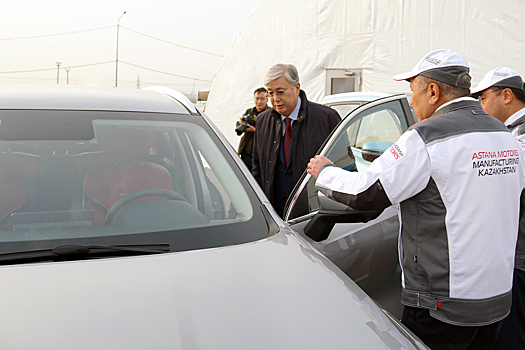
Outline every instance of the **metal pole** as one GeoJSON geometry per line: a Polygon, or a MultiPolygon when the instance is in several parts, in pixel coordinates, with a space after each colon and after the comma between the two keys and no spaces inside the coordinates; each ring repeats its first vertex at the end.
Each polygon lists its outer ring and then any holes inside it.
{"type": "Polygon", "coordinates": [[[62,63],[60,62],[56,62],[57,68],[57,84],[59,84],[59,68],[62,63]]]}
{"type": "Polygon", "coordinates": [[[197,95],[195,91],[195,83],[197,79],[196,77],[193,81],[192,97],[194,98],[196,104],[197,100],[197,95]]]}
{"type": "Polygon", "coordinates": [[[119,38],[119,24],[120,20],[125,13],[126,15],[126,11],[124,11],[117,21],[117,31],[116,50],[116,63],[115,82],[115,87],[117,87],[118,75],[118,56],[119,38]]]}
{"type": "Polygon", "coordinates": [[[68,66],[66,69],[65,67],[67,78],[67,84],[69,84],[69,73],[70,69],[68,66]]]}

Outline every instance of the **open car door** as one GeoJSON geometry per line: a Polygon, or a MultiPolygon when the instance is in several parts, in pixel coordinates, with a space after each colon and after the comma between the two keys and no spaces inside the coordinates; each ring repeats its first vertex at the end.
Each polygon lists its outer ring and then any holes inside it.
{"type": "MultiPolygon", "coordinates": [[[[302,235],[357,283],[363,290],[397,318],[401,318],[403,306],[400,302],[401,284],[401,270],[398,258],[398,250],[399,220],[397,214],[397,206],[392,206],[383,210],[362,212],[356,211],[342,204],[329,199],[315,189],[315,179],[305,172],[290,197],[285,210],[284,218],[291,227],[302,235]]],[[[330,159],[337,166],[349,171],[366,171],[372,161],[389,148],[416,120],[405,95],[395,95],[371,102],[356,109],[344,118],[318,153],[330,159]]]]}

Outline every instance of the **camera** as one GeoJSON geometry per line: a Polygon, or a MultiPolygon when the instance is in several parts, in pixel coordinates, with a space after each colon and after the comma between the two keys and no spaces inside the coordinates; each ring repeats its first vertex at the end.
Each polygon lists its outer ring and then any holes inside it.
{"type": "Polygon", "coordinates": [[[256,122],[252,115],[248,114],[241,116],[241,120],[244,122],[240,124],[235,128],[236,133],[240,136],[243,132],[244,133],[248,125],[255,126],[256,122]]]}

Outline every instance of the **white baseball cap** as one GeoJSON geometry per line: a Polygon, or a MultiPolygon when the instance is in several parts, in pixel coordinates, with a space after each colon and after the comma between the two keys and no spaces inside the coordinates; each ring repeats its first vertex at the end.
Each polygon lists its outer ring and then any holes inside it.
{"type": "Polygon", "coordinates": [[[522,90],[525,90],[523,81],[520,75],[515,71],[507,67],[498,67],[488,72],[479,83],[477,87],[472,90],[472,95],[477,94],[493,86],[497,87],[514,88],[522,90]]]}
{"type": "Polygon", "coordinates": [[[463,76],[468,74],[470,70],[467,63],[462,56],[452,50],[441,49],[430,52],[422,58],[410,72],[399,74],[394,76],[393,79],[397,81],[407,80],[408,81],[416,76],[421,75],[450,85],[462,88],[470,88],[470,83],[460,83],[459,79],[463,76]]]}

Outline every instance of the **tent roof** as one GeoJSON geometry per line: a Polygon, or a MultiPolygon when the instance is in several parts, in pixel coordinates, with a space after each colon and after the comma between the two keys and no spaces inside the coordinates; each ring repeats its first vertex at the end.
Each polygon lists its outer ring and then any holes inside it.
{"type": "Polygon", "coordinates": [[[362,90],[393,93],[410,91],[407,82],[395,82],[391,76],[410,70],[424,54],[436,49],[449,48],[461,54],[469,64],[474,87],[487,71],[499,66],[508,66],[525,75],[525,42],[521,37],[525,31],[525,7],[522,1],[504,0],[497,2],[485,0],[452,0],[444,1],[422,0],[403,1],[393,0],[292,0],[283,2],[279,0],[263,0],[243,26],[232,43],[221,63],[211,87],[206,112],[233,145],[238,143],[239,138],[234,131],[235,123],[246,109],[253,106],[253,91],[258,87],[263,86],[264,76],[269,68],[276,63],[293,63],[298,69],[302,88],[306,93],[309,100],[316,101],[325,96],[326,74],[327,69],[358,69],[362,71],[362,90]]]}

